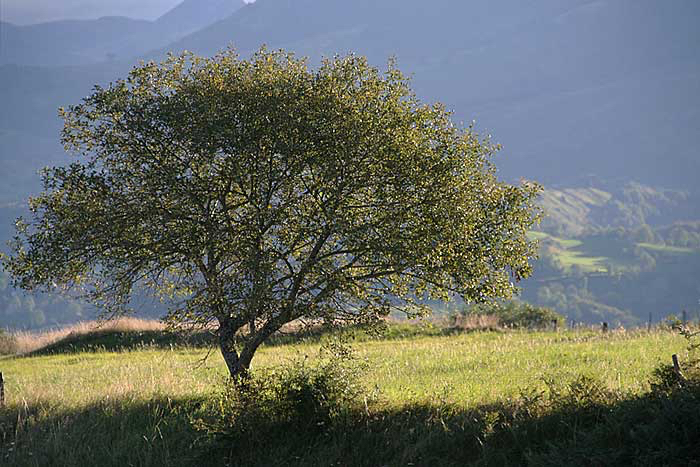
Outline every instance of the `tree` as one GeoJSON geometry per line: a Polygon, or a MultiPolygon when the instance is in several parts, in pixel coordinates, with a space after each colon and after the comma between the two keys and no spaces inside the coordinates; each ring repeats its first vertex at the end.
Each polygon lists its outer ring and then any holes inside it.
{"type": "Polygon", "coordinates": [[[63,111],[62,143],[79,158],[69,165],[45,170],[43,194],[30,200],[32,219],[19,222],[12,255],[3,259],[17,286],[27,289],[64,289],[76,291],[110,313],[127,312],[133,290],[148,290],[168,303],[171,322],[214,325],[218,331],[221,352],[232,376],[246,374],[256,349],[283,325],[300,318],[338,322],[375,322],[395,308],[418,312],[427,299],[446,299],[456,294],[471,302],[512,295],[515,281],[530,275],[529,259],[535,252],[525,233],[537,215],[533,202],[538,189],[534,184],[510,185],[498,181],[490,157],[497,148],[468,129],[455,128],[442,105],[421,105],[393,63],[382,73],[354,55],[326,60],[314,70],[291,55],[263,49],[246,61],[230,50],[208,59],[186,54],[135,67],[126,79],[96,89],[83,102],[63,111]]]}

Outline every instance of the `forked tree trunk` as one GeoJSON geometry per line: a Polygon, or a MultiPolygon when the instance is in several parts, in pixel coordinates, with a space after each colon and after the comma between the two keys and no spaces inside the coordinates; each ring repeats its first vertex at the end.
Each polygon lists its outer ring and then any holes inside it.
{"type": "Polygon", "coordinates": [[[252,355],[244,352],[241,356],[237,351],[235,345],[236,342],[235,337],[237,329],[232,319],[219,319],[219,344],[222,355],[229,371],[230,376],[235,379],[247,376],[248,370],[252,359],[252,355]]]}
{"type": "MultiPolygon", "coordinates": [[[[229,371],[231,377],[235,379],[243,377],[247,377],[249,368],[254,355],[260,345],[278,329],[280,324],[268,322],[266,325],[250,329],[250,334],[246,337],[243,345],[239,353],[236,348],[236,334],[240,327],[244,326],[246,322],[236,321],[229,318],[219,318],[219,343],[221,352],[229,371]]],[[[251,322],[246,323],[251,327],[251,322]]]]}

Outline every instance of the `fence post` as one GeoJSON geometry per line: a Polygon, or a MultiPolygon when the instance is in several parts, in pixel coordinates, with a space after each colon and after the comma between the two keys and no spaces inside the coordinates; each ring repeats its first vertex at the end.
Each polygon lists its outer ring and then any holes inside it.
{"type": "Polygon", "coordinates": [[[555,319],[554,318],[551,322],[553,326],[553,329],[556,333],[558,330],[558,321],[555,319]]]}
{"type": "Polygon", "coordinates": [[[4,407],[5,403],[5,402],[4,381],[2,372],[0,372],[0,407],[4,407]]]}
{"type": "Polygon", "coordinates": [[[652,331],[651,330],[652,324],[652,312],[649,312],[649,318],[647,328],[648,332],[652,331]]]}
{"type": "Polygon", "coordinates": [[[608,331],[608,324],[607,322],[603,322],[602,329],[603,333],[607,333],[608,331]]]}
{"type": "Polygon", "coordinates": [[[684,326],[687,325],[687,311],[684,309],[682,312],[682,323],[684,326]]]}

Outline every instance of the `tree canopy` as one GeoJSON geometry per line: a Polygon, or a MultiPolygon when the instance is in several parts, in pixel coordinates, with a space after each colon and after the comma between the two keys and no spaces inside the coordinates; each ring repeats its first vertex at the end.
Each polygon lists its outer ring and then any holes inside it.
{"type": "Polygon", "coordinates": [[[229,50],[207,59],[187,54],[135,67],[126,79],[98,88],[81,103],[61,112],[66,122],[61,138],[67,150],[76,154],[76,162],[44,171],[44,191],[30,201],[31,219],[19,222],[12,255],[3,260],[18,286],[28,289],[72,289],[114,313],[127,311],[133,290],[149,290],[169,305],[168,317],[175,322],[216,325],[222,353],[232,375],[245,373],[258,346],[285,324],[300,318],[371,323],[397,309],[417,311],[429,299],[446,300],[457,295],[470,302],[511,296],[516,281],[530,274],[529,259],[536,254],[525,234],[538,215],[533,202],[539,187],[529,182],[516,186],[498,181],[491,157],[497,147],[468,128],[455,127],[443,105],[421,104],[393,62],[382,72],[355,55],[327,59],[314,69],[290,54],[262,49],[247,61],[229,50]]]}

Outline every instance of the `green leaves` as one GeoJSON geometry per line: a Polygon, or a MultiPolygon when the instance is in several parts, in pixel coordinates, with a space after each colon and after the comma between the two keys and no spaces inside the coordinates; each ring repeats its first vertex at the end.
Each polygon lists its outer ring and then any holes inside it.
{"type": "Polygon", "coordinates": [[[64,111],[63,144],[80,157],[73,165],[49,169],[44,176],[45,191],[32,201],[34,217],[19,235],[14,256],[5,262],[19,284],[28,288],[58,284],[77,289],[116,312],[124,308],[134,287],[147,288],[171,305],[170,318],[200,322],[230,320],[236,328],[258,322],[249,340],[258,343],[289,321],[299,318],[357,321],[376,320],[401,304],[459,295],[469,302],[512,295],[514,280],[529,276],[533,246],[524,235],[537,216],[533,201],[539,188],[533,184],[513,186],[497,181],[490,157],[497,148],[471,130],[456,128],[442,105],[422,105],[392,62],[385,74],[370,66],[364,58],[352,55],[325,60],[315,71],[290,54],[261,50],[246,61],[230,50],[208,59],[191,55],[171,56],[162,64],[146,63],[134,69],[126,79],[99,89],[81,103],[64,111]]]}

